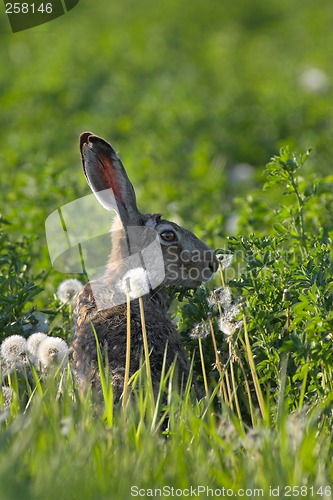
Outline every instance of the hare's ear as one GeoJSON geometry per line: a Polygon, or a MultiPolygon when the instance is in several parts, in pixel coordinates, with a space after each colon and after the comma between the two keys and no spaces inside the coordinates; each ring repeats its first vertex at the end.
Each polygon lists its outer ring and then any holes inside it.
{"type": "Polygon", "coordinates": [[[80,134],[80,148],[84,173],[88,183],[99,202],[108,210],[116,210],[119,214],[122,220],[123,224],[136,224],[140,216],[136,203],[136,198],[134,189],[118,156],[110,144],[99,137],[87,132],[80,134]]]}

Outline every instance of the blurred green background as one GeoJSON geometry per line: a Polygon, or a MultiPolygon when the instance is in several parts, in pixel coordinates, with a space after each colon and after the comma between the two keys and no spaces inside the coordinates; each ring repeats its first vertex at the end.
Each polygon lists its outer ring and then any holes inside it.
{"type": "Polygon", "coordinates": [[[0,9],[0,124],[2,138],[0,152],[0,211],[12,224],[11,231],[21,234],[37,233],[39,237],[34,246],[36,267],[50,267],[44,232],[45,218],[60,206],[90,192],[81,171],[77,137],[81,131],[90,130],[110,141],[119,152],[137,192],[139,207],[144,211],[162,212],[193,230],[215,247],[223,246],[225,236],[237,230],[234,223],[237,217],[234,199],[245,199],[251,188],[261,185],[262,166],[286,143],[299,152],[313,146],[316,151],[305,168],[309,176],[313,171],[330,175],[333,131],[333,46],[332,41],[333,7],[327,0],[262,1],[170,0],[136,2],[132,0],[86,2],[82,0],[73,10],[52,22],[33,29],[12,34],[3,3],[0,9]]]}

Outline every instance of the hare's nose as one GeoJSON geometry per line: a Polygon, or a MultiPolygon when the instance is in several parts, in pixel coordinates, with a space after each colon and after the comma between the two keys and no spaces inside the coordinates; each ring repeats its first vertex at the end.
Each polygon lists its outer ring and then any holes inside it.
{"type": "Polygon", "coordinates": [[[215,273],[218,269],[218,261],[215,255],[212,255],[212,259],[208,264],[208,266],[212,273],[215,273]]]}

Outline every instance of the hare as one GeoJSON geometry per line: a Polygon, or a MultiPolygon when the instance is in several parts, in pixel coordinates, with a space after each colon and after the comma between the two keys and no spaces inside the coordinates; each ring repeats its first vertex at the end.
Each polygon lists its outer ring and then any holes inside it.
{"type": "Polygon", "coordinates": [[[209,279],[217,269],[217,260],[212,250],[189,231],[163,218],[161,214],[143,214],[137,208],[135,191],[119,158],[111,145],[98,136],[85,132],[80,135],[80,148],[84,173],[88,184],[100,203],[107,209],[116,211],[116,215],[111,231],[112,248],[105,274],[102,278],[87,283],[78,295],[74,313],[75,321],[75,338],[73,344],[73,357],[76,372],[81,388],[89,386],[101,393],[94,329],[103,354],[107,356],[115,402],[119,401],[123,390],[125,366],[127,313],[126,296],[130,293],[131,350],[130,375],[139,369],[143,349],[142,332],[138,296],[142,296],[149,349],[152,381],[154,390],[158,390],[165,351],[166,355],[166,370],[176,360],[179,386],[187,382],[189,371],[188,360],[174,324],[169,317],[168,308],[173,290],[179,288],[195,288],[209,279]]]}

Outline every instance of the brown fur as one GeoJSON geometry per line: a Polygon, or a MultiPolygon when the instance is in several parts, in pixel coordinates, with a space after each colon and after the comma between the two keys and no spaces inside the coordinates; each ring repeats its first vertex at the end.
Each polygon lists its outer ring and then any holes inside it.
{"type": "MultiPolygon", "coordinates": [[[[111,373],[115,402],[119,400],[123,390],[125,364],[127,319],[126,318],[126,303],[101,311],[97,311],[89,282],[79,294],[75,313],[76,321],[77,336],[74,342],[74,358],[78,379],[83,389],[88,383],[99,392],[101,391],[97,360],[96,342],[91,323],[93,323],[99,342],[102,354],[107,357],[111,373]]],[[[186,383],[188,377],[189,367],[187,357],[177,332],[166,310],[163,298],[160,293],[153,293],[143,297],[146,329],[149,348],[152,379],[155,393],[158,389],[165,351],[167,346],[166,369],[170,367],[176,356],[177,358],[179,384],[186,383]]],[[[131,300],[131,353],[130,376],[138,370],[143,356],[143,345],[140,314],[138,300],[131,300]]],[[[100,291],[99,301],[103,302],[103,295],[107,305],[113,292],[112,285],[102,281],[97,285],[100,291]]],[[[96,282],[94,290],[96,296],[96,282]]]]}
{"type": "MultiPolygon", "coordinates": [[[[189,373],[189,363],[176,329],[169,316],[166,306],[169,300],[168,289],[172,287],[195,288],[210,277],[217,268],[217,261],[212,251],[192,233],[172,222],[162,219],[160,214],[144,214],[139,211],[136,205],[135,193],[122,164],[112,147],[102,139],[89,133],[83,133],[81,137],[81,152],[84,170],[88,183],[99,201],[109,210],[115,210],[118,216],[112,227],[112,250],[105,276],[99,280],[86,284],[78,296],[75,311],[75,320],[74,361],[78,379],[83,389],[91,384],[98,394],[102,391],[98,369],[96,343],[93,328],[96,332],[101,351],[108,359],[115,400],[119,400],[123,390],[125,366],[127,321],[126,310],[126,293],[118,286],[125,274],[133,269],[128,257],[136,257],[146,250],[152,241],[157,241],[162,257],[157,259],[154,253],[148,259],[148,268],[158,273],[163,270],[164,278],[158,287],[143,296],[145,319],[150,356],[152,379],[154,390],[158,390],[165,351],[167,348],[166,363],[167,370],[176,358],[179,385],[186,383],[189,373]],[[175,240],[170,242],[163,237],[165,231],[175,235],[175,240]],[[110,191],[115,198],[109,197],[110,191]]],[[[142,330],[138,299],[132,299],[131,304],[131,351],[130,376],[139,369],[143,351],[142,330]]]]}

